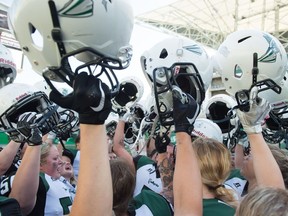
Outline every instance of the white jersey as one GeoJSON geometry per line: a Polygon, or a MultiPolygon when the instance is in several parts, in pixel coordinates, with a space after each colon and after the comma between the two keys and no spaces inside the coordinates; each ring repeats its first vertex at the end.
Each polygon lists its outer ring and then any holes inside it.
{"type": "Polygon", "coordinates": [[[69,189],[70,196],[72,197],[72,200],[74,200],[76,193],[76,188],[67,180],[62,176],[61,176],[59,180],[63,182],[69,189]]]}
{"type": "MultiPolygon", "coordinates": [[[[40,173],[39,185],[37,195],[36,203],[32,211],[28,216],[60,216],[69,214],[72,204],[74,198],[70,193],[70,188],[59,179],[54,179],[50,176],[44,173],[40,173]]],[[[1,195],[8,196],[11,191],[13,184],[14,176],[11,176],[4,179],[1,183],[1,195]]]]}
{"type": "Polygon", "coordinates": [[[136,183],[134,191],[133,197],[137,196],[142,190],[143,189],[147,188],[159,194],[162,190],[162,182],[160,176],[160,174],[157,168],[156,162],[152,160],[146,156],[139,156],[135,158],[134,157],[134,162],[136,170],[136,183]]]}
{"type": "Polygon", "coordinates": [[[73,165],[74,175],[77,181],[78,177],[80,162],[80,151],[78,150],[74,159],[73,165]]]}
{"type": "Polygon", "coordinates": [[[229,186],[237,193],[238,199],[239,201],[247,192],[248,181],[241,175],[240,170],[236,169],[234,170],[232,170],[230,175],[228,179],[225,182],[225,186],[229,186]]]}

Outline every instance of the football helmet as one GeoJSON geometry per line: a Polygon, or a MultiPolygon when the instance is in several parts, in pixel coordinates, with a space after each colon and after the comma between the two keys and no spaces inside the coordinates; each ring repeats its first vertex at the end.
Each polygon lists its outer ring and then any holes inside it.
{"type": "Polygon", "coordinates": [[[142,81],[138,78],[134,76],[130,76],[132,77],[127,77],[123,78],[120,82],[120,88],[118,94],[111,100],[112,104],[112,110],[116,113],[117,113],[119,109],[121,111],[124,107],[125,111],[134,105],[141,99],[143,95],[144,89],[142,81]]]}
{"type": "Polygon", "coordinates": [[[125,137],[124,141],[125,143],[130,145],[135,143],[140,135],[141,135],[142,131],[141,125],[142,121],[147,114],[146,110],[145,109],[141,104],[137,103],[132,107],[130,108],[129,113],[130,113],[128,118],[125,124],[125,137]]]}
{"type": "Polygon", "coordinates": [[[206,118],[211,120],[219,126],[222,132],[223,138],[223,143],[228,147],[230,147],[230,142],[235,143],[230,139],[233,139],[234,134],[238,128],[240,123],[236,113],[236,109],[237,103],[235,99],[231,96],[226,94],[217,94],[206,100],[203,104],[203,108],[206,118]]]}
{"type": "Polygon", "coordinates": [[[115,132],[118,122],[119,117],[118,116],[116,113],[112,112],[111,111],[108,117],[105,121],[106,131],[107,136],[109,136],[109,138],[113,139],[115,132]]]}
{"type": "Polygon", "coordinates": [[[219,142],[223,143],[223,137],[222,132],[220,128],[217,124],[210,120],[205,118],[197,118],[194,123],[194,128],[192,132],[191,133],[192,136],[208,138],[211,138],[216,140],[219,142]]]}
{"type": "MultiPolygon", "coordinates": [[[[79,117],[78,113],[70,109],[65,109],[61,107],[58,106],[57,112],[58,112],[60,116],[59,121],[55,128],[53,128],[53,132],[57,135],[55,136],[61,140],[59,141],[66,140],[70,137],[75,133],[79,132],[79,117]]],[[[51,93],[51,89],[50,87],[45,80],[42,80],[37,82],[32,86],[43,92],[49,97],[50,91],[51,93]]],[[[58,91],[63,95],[65,96],[72,92],[72,88],[68,86],[67,88],[57,86],[58,91]]]]}
{"type": "Polygon", "coordinates": [[[17,73],[16,68],[16,64],[8,48],[0,43],[0,88],[7,85],[11,83],[15,80],[17,73]]]}
{"type": "Polygon", "coordinates": [[[228,93],[233,96],[240,90],[249,90],[252,84],[266,80],[272,80],[277,84],[282,80],[285,74],[287,62],[287,56],[284,48],[277,38],[266,32],[250,29],[252,30],[240,30],[230,34],[219,47],[217,51],[213,57],[216,64],[216,69],[221,75],[222,81],[228,93]]]}
{"type": "Polygon", "coordinates": [[[55,136],[61,140],[66,140],[71,137],[73,137],[73,133],[74,134],[78,133],[80,128],[79,125],[79,117],[78,113],[70,109],[64,109],[60,107],[59,107],[57,111],[58,111],[59,115],[60,116],[59,121],[52,131],[57,135],[55,136]]]}
{"type": "Polygon", "coordinates": [[[270,89],[266,91],[260,92],[258,94],[259,97],[264,98],[269,102],[274,110],[278,110],[277,113],[280,109],[284,109],[288,107],[288,72],[286,72],[284,77],[283,78],[279,83],[279,85],[281,88],[281,93],[279,94],[270,89]]]}
{"type": "Polygon", "coordinates": [[[174,37],[162,40],[149,50],[143,53],[140,59],[142,68],[147,80],[151,83],[152,91],[155,95],[156,105],[159,116],[159,119],[162,125],[170,125],[174,123],[171,121],[172,109],[172,85],[177,85],[183,92],[191,94],[198,104],[202,103],[205,97],[205,93],[211,83],[213,70],[212,63],[204,48],[196,42],[190,39],[174,37]]]}
{"type": "Polygon", "coordinates": [[[58,124],[59,120],[59,115],[57,111],[57,106],[50,101],[45,93],[40,91],[29,85],[20,83],[12,83],[0,89],[0,104],[1,102],[0,111],[0,118],[1,126],[9,135],[14,137],[19,135],[20,133],[17,127],[18,117],[22,114],[26,112],[34,112],[38,114],[42,114],[43,116],[41,120],[37,125],[43,135],[44,135],[53,130],[54,127],[58,124]]]}
{"type": "Polygon", "coordinates": [[[75,75],[76,74],[84,71],[99,77],[103,74],[105,80],[114,94],[119,90],[119,84],[113,70],[122,69],[128,67],[132,56],[132,48],[129,43],[134,23],[134,18],[132,9],[129,0],[123,0],[111,1],[105,0],[101,1],[91,0],[54,0],[44,1],[31,0],[27,1],[19,0],[14,0],[8,11],[8,21],[9,27],[18,41],[24,53],[27,57],[35,71],[44,76],[48,81],[49,85],[54,86],[51,80],[65,82],[72,87],[75,75]]]}

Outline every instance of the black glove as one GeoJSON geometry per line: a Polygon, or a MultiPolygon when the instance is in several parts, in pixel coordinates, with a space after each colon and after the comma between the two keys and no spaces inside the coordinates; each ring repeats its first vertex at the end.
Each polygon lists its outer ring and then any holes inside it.
{"type": "Polygon", "coordinates": [[[163,134],[162,136],[159,134],[158,133],[155,139],[155,147],[158,153],[165,153],[167,151],[167,147],[170,143],[170,139],[168,135],[167,134],[163,134]]]}
{"type": "Polygon", "coordinates": [[[24,140],[28,142],[28,145],[33,145],[31,146],[37,145],[41,145],[42,143],[42,134],[38,127],[37,123],[41,120],[43,116],[42,114],[38,114],[35,112],[27,112],[22,114],[18,117],[17,128],[21,135],[24,137],[23,140],[24,142],[24,140]]]}
{"type": "Polygon", "coordinates": [[[59,93],[55,91],[51,91],[50,95],[50,99],[61,107],[71,109],[79,113],[79,122],[83,124],[103,124],[107,118],[111,110],[111,94],[108,86],[104,83],[98,78],[94,77],[93,75],[89,75],[85,73],[81,73],[75,77],[75,81],[73,87],[74,91],[68,95],[64,96],[59,93]]]}
{"type": "Polygon", "coordinates": [[[185,132],[189,134],[190,136],[194,126],[193,125],[200,111],[199,106],[193,97],[189,94],[181,93],[185,95],[186,95],[185,102],[175,94],[173,94],[173,116],[175,128],[175,132],[185,132]]]}

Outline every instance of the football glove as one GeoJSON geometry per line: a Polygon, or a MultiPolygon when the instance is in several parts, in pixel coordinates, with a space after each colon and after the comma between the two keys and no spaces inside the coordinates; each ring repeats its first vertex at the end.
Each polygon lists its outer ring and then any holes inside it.
{"type": "Polygon", "coordinates": [[[258,91],[257,87],[253,87],[250,92],[249,106],[250,108],[248,112],[241,111],[240,109],[237,109],[237,114],[242,125],[244,130],[247,134],[260,133],[262,132],[262,124],[269,113],[271,109],[270,103],[263,98],[257,97],[258,91]]]}
{"type": "Polygon", "coordinates": [[[75,90],[67,96],[64,96],[59,93],[55,91],[51,91],[50,95],[50,99],[61,107],[71,109],[79,113],[79,122],[83,124],[103,124],[107,118],[111,110],[111,93],[107,85],[98,78],[94,77],[93,75],[89,75],[85,73],[81,73],[76,76],[73,88],[75,90]]]}

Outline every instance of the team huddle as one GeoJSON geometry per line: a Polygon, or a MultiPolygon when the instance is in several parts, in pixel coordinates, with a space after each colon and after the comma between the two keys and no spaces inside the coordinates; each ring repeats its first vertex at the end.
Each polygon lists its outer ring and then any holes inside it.
{"type": "Polygon", "coordinates": [[[288,85],[287,54],[281,42],[270,33],[253,29],[236,31],[228,35],[216,51],[210,56],[203,45],[191,39],[174,36],[160,41],[141,55],[139,71],[143,73],[146,80],[141,80],[137,75],[119,79],[117,74],[128,68],[133,56],[133,48],[129,43],[134,24],[132,8],[128,0],[103,1],[87,0],[69,1],[14,0],[8,12],[9,27],[35,72],[43,76],[43,80],[32,85],[14,82],[17,75],[16,65],[9,50],[4,45],[0,46],[0,128],[9,138],[9,143],[3,147],[0,153],[0,215],[114,215],[118,216],[137,215],[150,216],[189,215],[220,216],[245,215],[286,215],[288,211],[286,204],[288,200],[288,174],[287,141],[288,85]],[[226,91],[212,96],[209,91],[214,75],[219,74],[226,91]],[[144,82],[148,82],[151,94],[144,99],[144,82]],[[75,146],[66,144],[71,138],[75,146]]]}

